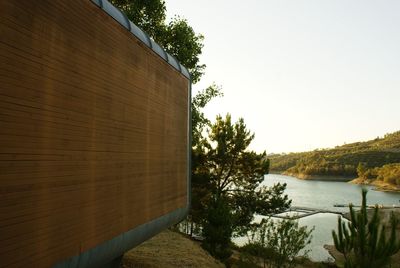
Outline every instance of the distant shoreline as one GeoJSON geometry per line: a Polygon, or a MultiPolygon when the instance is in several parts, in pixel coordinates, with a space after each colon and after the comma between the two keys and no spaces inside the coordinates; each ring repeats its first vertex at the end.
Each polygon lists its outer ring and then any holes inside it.
{"type": "Polygon", "coordinates": [[[359,178],[357,178],[352,180],[348,183],[363,185],[368,185],[376,187],[372,190],[387,192],[400,192],[400,187],[396,185],[391,184],[378,180],[366,180],[359,178]]]}
{"type": "Polygon", "coordinates": [[[378,191],[387,192],[400,192],[400,187],[392,184],[377,180],[365,180],[348,176],[321,175],[312,175],[293,173],[288,172],[284,171],[273,171],[268,174],[273,174],[289,176],[302,180],[307,180],[326,181],[347,182],[352,184],[367,185],[376,187],[372,190],[378,191]]]}
{"type": "Polygon", "coordinates": [[[355,177],[345,176],[325,175],[312,175],[295,173],[286,172],[286,171],[279,174],[284,175],[294,177],[301,180],[307,180],[326,181],[346,182],[352,181],[354,178],[355,177]]]}

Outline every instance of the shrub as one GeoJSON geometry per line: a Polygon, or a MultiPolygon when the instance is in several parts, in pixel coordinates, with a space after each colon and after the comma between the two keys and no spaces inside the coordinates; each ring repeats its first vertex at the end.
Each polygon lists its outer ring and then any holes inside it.
{"type": "Polygon", "coordinates": [[[362,189],[362,203],[361,210],[356,213],[351,205],[349,206],[350,212],[350,221],[346,223],[339,216],[338,223],[338,233],[331,231],[336,249],[344,255],[345,261],[344,268],[368,268],[389,267],[391,256],[400,251],[400,240],[396,238],[396,228],[398,221],[392,212],[390,219],[390,236],[386,240],[386,226],[381,223],[381,219],[379,215],[379,208],[375,207],[372,217],[368,217],[366,201],[367,190],[362,189]]]}
{"type": "MultiPolygon", "coordinates": [[[[309,229],[305,226],[299,226],[298,221],[291,219],[278,220],[274,221],[270,219],[264,219],[261,223],[255,225],[249,235],[249,243],[244,248],[249,253],[259,258],[264,264],[268,263],[270,267],[282,268],[287,267],[293,267],[295,263],[295,257],[299,257],[299,252],[307,245],[311,242],[312,236],[311,234],[314,228],[309,229]]],[[[301,256],[305,258],[310,250],[305,250],[301,256]]]]}

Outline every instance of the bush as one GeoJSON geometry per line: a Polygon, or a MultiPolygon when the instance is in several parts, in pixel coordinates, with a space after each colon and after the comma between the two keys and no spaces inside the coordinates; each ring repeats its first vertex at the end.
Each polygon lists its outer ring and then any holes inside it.
{"type": "Polygon", "coordinates": [[[349,206],[350,212],[350,221],[347,223],[342,221],[340,216],[338,220],[338,233],[331,231],[336,249],[344,255],[345,261],[344,268],[367,268],[390,267],[391,257],[400,250],[400,241],[396,237],[396,229],[398,222],[392,211],[390,222],[390,237],[386,240],[386,227],[381,222],[379,214],[379,207],[375,208],[372,217],[368,217],[366,202],[367,191],[363,188],[362,195],[362,204],[360,212],[355,212],[352,205],[349,206]]]}
{"type": "MultiPolygon", "coordinates": [[[[249,234],[249,243],[243,247],[245,252],[254,256],[258,257],[258,261],[262,260],[264,267],[268,263],[270,267],[282,268],[287,267],[293,267],[295,263],[295,257],[300,257],[299,252],[307,245],[311,242],[312,236],[311,234],[314,228],[309,229],[305,226],[300,227],[297,220],[288,219],[274,221],[270,219],[265,219],[259,224],[254,225],[253,229],[249,234]]],[[[307,257],[309,250],[307,250],[300,256],[307,257]]]]}

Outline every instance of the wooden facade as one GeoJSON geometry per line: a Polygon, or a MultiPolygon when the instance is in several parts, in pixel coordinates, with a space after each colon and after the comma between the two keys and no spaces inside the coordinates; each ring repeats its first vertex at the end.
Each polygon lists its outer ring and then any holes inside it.
{"type": "Polygon", "coordinates": [[[188,205],[189,91],[190,81],[92,2],[87,0],[72,1],[50,0],[1,0],[0,5],[0,267],[50,267],[64,260],[82,253],[121,234],[188,205]]]}

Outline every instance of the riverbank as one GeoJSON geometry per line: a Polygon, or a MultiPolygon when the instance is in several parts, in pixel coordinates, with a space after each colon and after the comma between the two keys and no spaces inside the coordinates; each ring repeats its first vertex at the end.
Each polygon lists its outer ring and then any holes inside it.
{"type": "Polygon", "coordinates": [[[368,185],[376,187],[374,189],[374,190],[386,192],[400,192],[400,186],[399,186],[381,181],[379,180],[367,180],[359,178],[357,178],[352,180],[348,183],[363,185],[368,185]]]}
{"type": "Polygon", "coordinates": [[[354,177],[343,176],[325,175],[311,175],[299,173],[293,173],[285,171],[285,172],[280,173],[283,175],[294,177],[298,179],[305,180],[329,181],[348,182],[352,180],[353,180],[354,177]]]}
{"type": "Polygon", "coordinates": [[[373,190],[385,192],[400,192],[400,186],[381,181],[382,180],[367,180],[359,178],[356,178],[348,176],[321,175],[311,175],[299,173],[295,173],[285,171],[281,172],[272,172],[271,174],[290,176],[302,180],[328,181],[347,182],[352,184],[365,185],[374,186],[375,188],[373,190]]]}

